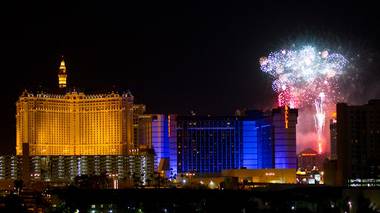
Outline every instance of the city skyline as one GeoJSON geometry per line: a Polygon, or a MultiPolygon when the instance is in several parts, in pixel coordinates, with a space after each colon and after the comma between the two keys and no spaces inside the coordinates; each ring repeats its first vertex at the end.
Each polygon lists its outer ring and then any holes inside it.
{"type": "MultiPolygon", "coordinates": [[[[378,23],[377,14],[371,13],[370,4],[355,8],[353,3],[347,2],[345,4],[313,2],[310,6],[294,3],[285,3],[272,5],[264,3],[252,3],[244,6],[223,4],[216,6],[210,3],[196,4],[186,7],[180,3],[176,5],[152,5],[148,7],[141,5],[102,5],[98,4],[56,5],[52,4],[39,8],[40,5],[32,5],[30,10],[17,11],[13,15],[5,13],[7,17],[19,16],[10,20],[5,26],[1,40],[4,46],[0,58],[6,80],[1,86],[5,94],[1,108],[3,120],[0,126],[0,131],[3,136],[1,153],[14,153],[15,137],[15,102],[24,89],[37,88],[55,89],[60,56],[64,54],[68,69],[70,82],[79,89],[98,90],[116,88],[130,90],[136,98],[136,102],[145,104],[149,113],[171,113],[188,114],[192,109],[202,114],[233,114],[237,108],[249,108],[268,109],[273,107],[275,96],[271,89],[271,80],[259,71],[258,59],[270,51],[297,40],[336,42],[343,45],[346,41],[353,47],[345,47],[349,53],[355,52],[351,48],[365,49],[364,54],[374,55],[371,60],[376,60],[379,45],[375,39],[380,32],[376,28],[378,23]]],[[[371,70],[363,78],[371,78],[371,70]]],[[[379,95],[375,90],[371,96],[379,95]]]]}
{"type": "Polygon", "coordinates": [[[31,2],[2,4],[0,43],[1,102],[0,107],[0,212],[17,212],[224,212],[380,212],[380,14],[377,2],[344,0],[282,1],[268,0],[264,1],[152,1],[31,2]]]}

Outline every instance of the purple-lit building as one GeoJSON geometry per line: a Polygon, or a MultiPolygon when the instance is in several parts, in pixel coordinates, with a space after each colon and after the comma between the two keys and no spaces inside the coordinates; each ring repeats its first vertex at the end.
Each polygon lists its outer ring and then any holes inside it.
{"type": "Polygon", "coordinates": [[[274,168],[280,168],[278,169],[287,168],[297,168],[296,142],[296,129],[298,113],[298,109],[291,109],[287,107],[280,107],[272,110],[272,126],[273,130],[274,152],[274,168]]]}
{"type": "Polygon", "coordinates": [[[151,136],[152,138],[151,145],[154,151],[154,165],[155,171],[167,171],[169,177],[174,177],[177,173],[177,154],[176,131],[176,115],[153,114],[151,117],[151,136]]]}
{"type": "Polygon", "coordinates": [[[166,115],[156,114],[158,115],[152,115],[152,147],[154,151],[155,159],[154,166],[156,171],[160,165],[160,163],[163,168],[165,166],[162,164],[167,164],[169,163],[164,161],[168,161],[169,157],[169,152],[168,131],[168,120],[166,115]]]}

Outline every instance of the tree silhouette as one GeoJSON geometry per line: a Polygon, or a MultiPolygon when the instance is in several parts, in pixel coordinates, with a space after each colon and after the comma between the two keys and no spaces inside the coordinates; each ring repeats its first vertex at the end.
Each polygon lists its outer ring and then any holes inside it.
{"type": "Polygon", "coordinates": [[[17,194],[20,194],[21,191],[24,186],[24,184],[23,180],[19,179],[18,179],[14,181],[14,189],[16,190],[17,194]]]}

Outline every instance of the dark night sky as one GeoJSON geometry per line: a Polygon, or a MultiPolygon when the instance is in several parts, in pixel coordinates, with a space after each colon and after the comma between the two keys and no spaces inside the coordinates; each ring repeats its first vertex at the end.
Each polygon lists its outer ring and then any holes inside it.
{"type": "Polygon", "coordinates": [[[301,34],[308,36],[328,35],[328,39],[337,36],[340,40],[363,44],[375,51],[379,51],[379,43],[375,42],[379,35],[379,11],[377,6],[368,4],[362,1],[356,4],[348,2],[336,3],[313,1],[301,4],[294,1],[280,4],[267,1],[244,3],[238,3],[217,1],[206,3],[202,1],[176,3],[164,1],[149,2],[145,1],[124,1],[136,3],[97,3],[91,2],[70,4],[60,0],[58,4],[34,1],[26,5],[16,5],[2,6],[0,12],[0,59],[2,102],[0,106],[1,120],[0,125],[1,143],[0,154],[13,153],[15,144],[15,103],[22,90],[40,85],[47,88],[56,87],[59,55],[64,54],[67,62],[70,83],[81,88],[102,88],[113,87],[130,89],[134,95],[136,102],[146,104],[149,112],[158,113],[187,113],[191,110],[212,114],[231,114],[238,108],[246,107],[253,108],[270,107],[273,102],[270,79],[259,71],[258,58],[273,50],[278,49],[291,38],[301,34]]]}

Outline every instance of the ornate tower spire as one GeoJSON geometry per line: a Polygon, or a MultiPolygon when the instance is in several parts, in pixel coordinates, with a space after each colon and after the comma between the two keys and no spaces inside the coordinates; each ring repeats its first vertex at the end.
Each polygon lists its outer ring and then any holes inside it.
{"type": "Polygon", "coordinates": [[[59,88],[65,88],[67,84],[67,75],[65,63],[63,56],[62,55],[61,60],[58,74],[58,78],[59,88]]]}

